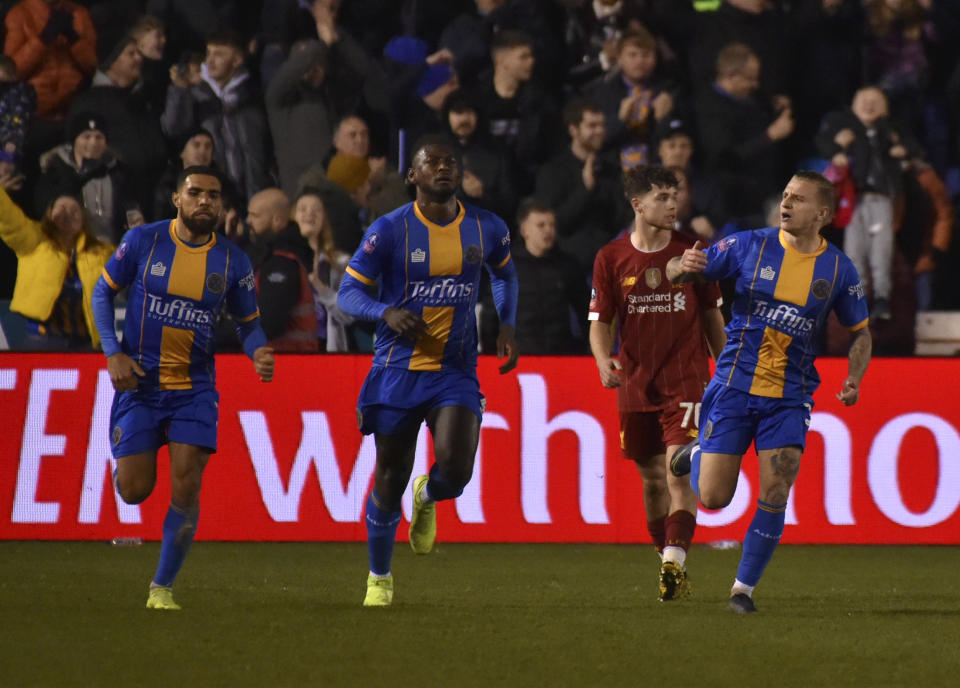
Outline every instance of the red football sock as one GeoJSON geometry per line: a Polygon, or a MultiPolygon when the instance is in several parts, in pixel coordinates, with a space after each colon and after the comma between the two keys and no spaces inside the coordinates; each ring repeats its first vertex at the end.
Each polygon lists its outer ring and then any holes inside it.
{"type": "Polygon", "coordinates": [[[662,553],[664,547],[666,543],[666,518],[661,518],[647,522],[647,527],[653,543],[658,552],[662,553]]]}
{"type": "Polygon", "coordinates": [[[696,525],[696,518],[694,514],[684,510],[677,510],[669,515],[665,520],[665,545],[680,547],[685,551],[687,551],[692,541],[696,525]]]}

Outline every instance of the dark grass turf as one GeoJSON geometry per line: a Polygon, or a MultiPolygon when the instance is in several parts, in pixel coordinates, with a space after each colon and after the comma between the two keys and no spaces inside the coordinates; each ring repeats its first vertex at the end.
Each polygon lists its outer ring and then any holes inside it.
{"type": "Polygon", "coordinates": [[[115,548],[99,543],[4,542],[0,544],[0,686],[14,686],[522,686],[960,686],[960,549],[947,547],[780,547],[755,597],[760,614],[738,618],[724,606],[740,552],[694,548],[689,561],[695,597],[675,603],[656,602],[656,557],[648,547],[571,545],[439,545],[433,554],[418,558],[399,542],[394,563],[395,605],[387,610],[361,608],[367,568],[364,544],[261,544],[197,543],[176,586],[183,612],[148,612],[143,605],[159,547],[155,543],[136,548],[115,548]]]}

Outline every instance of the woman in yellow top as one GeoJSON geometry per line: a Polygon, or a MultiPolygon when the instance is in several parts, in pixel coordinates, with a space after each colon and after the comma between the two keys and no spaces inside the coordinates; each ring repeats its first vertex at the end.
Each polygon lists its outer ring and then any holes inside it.
{"type": "Polygon", "coordinates": [[[0,238],[16,253],[18,260],[17,276],[10,308],[27,319],[27,348],[55,350],[86,350],[99,347],[99,335],[94,324],[91,299],[94,286],[115,247],[95,238],[88,220],[80,204],[79,190],[67,189],[57,190],[50,194],[41,221],[31,220],[10,198],[5,190],[0,189],[0,238]]]}

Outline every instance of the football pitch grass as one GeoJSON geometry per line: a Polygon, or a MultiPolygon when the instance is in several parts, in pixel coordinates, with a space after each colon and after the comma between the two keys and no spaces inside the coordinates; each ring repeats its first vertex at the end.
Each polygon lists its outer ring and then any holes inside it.
{"type": "Polygon", "coordinates": [[[755,597],[760,613],[743,618],[724,606],[740,552],[694,547],[688,561],[694,593],[691,599],[668,603],[657,602],[657,558],[650,547],[593,545],[472,545],[439,543],[432,555],[415,557],[406,543],[397,543],[394,565],[395,596],[392,608],[362,609],[367,559],[364,544],[308,544],[196,543],[175,588],[181,612],[148,611],[143,607],[159,549],[155,542],[129,549],[88,542],[0,542],[0,685],[7,686],[621,686],[960,686],[960,549],[953,547],[780,546],[755,597]]]}

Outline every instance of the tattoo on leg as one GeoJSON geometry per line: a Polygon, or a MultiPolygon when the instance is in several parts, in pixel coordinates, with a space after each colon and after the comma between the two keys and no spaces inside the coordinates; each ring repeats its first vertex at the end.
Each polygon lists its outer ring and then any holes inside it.
{"type": "Polygon", "coordinates": [[[788,486],[793,484],[798,474],[800,465],[800,455],[794,451],[786,450],[775,453],[771,458],[771,465],[776,476],[786,482],[788,486]]]}

